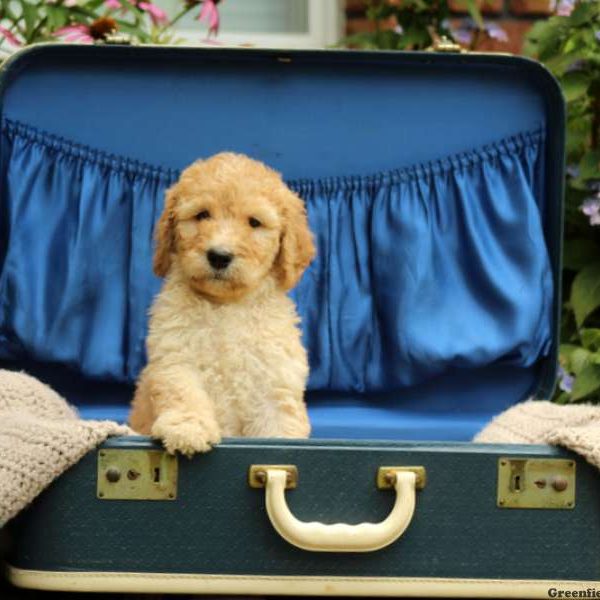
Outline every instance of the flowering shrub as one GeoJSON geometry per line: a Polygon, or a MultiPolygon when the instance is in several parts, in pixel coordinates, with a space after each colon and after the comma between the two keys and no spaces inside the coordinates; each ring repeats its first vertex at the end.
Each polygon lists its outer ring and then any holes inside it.
{"type": "Polygon", "coordinates": [[[0,0],[0,42],[5,42],[0,47],[6,53],[10,51],[7,46],[17,47],[38,42],[59,41],[86,43],[105,39],[108,34],[117,33],[127,34],[135,41],[143,43],[166,43],[176,41],[173,32],[173,25],[191,11],[197,11],[197,19],[206,23],[209,36],[217,34],[219,25],[218,0],[183,0],[179,11],[171,16],[151,1],[139,0],[0,0]]]}
{"type": "Polygon", "coordinates": [[[559,382],[559,388],[555,399],[559,402],[600,402],[600,280],[600,3],[596,0],[558,0],[552,17],[535,25],[528,36],[527,52],[545,63],[561,83],[567,104],[567,165],[563,285],[564,304],[562,315],[559,382]]]}
{"type": "Polygon", "coordinates": [[[476,0],[463,0],[470,16],[452,27],[449,20],[450,13],[449,0],[368,0],[367,17],[374,23],[374,31],[357,33],[344,39],[341,44],[357,48],[396,50],[418,50],[430,47],[437,38],[445,37],[473,49],[484,39],[490,38],[506,42],[506,33],[495,24],[484,22],[477,4],[476,0]]]}
{"type": "MultiPolygon", "coordinates": [[[[554,0],[553,15],[536,23],[528,35],[525,51],[543,62],[560,81],[567,103],[567,160],[563,287],[564,306],[562,310],[559,383],[554,400],[561,403],[582,401],[600,403],[600,0],[554,0]]],[[[496,25],[482,20],[474,0],[465,1],[472,17],[450,26],[448,0],[371,0],[367,16],[375,22],[375,31],[347,37],[344,43],[349,46],[378,49],[422,49],[431,45],[435,38],[442,35],[475,50],[486,37],[506,42],[506,33],[496,25]]]]}

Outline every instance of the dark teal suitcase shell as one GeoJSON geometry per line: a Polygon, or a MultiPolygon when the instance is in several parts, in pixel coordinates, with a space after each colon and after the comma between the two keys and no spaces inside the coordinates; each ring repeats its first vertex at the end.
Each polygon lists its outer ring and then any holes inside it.
{"type": "MultiPolygon", "coordinates": [[[[98,453],[92,452],[55,483],[15,523],[16,535],[13,554],[8,557],[12,581],[20,586],[53,590],[165,593],[217,593],[302,595],[547,598],[549,589],[573,590],[599,586],[600,487],[596,471],[584,462],[576,462],[576,506],[556,509],[515,509],[499,507],[497,479],[500,461],[514,457],[531,460],[562,460],[575,463],[577,458],[558,449],[534,446],[383,442],[230,440],[208,454],[191,460],[179,458],[176,499],[159,501],[109,500],[98,497],[98,453]],[[424,466],[427,480],[423,489],[417,491],[415,512],[402,536],[388,547],[372,552],[328,552],[300,549],[278,535],[265,510],[265,491],[249,486],[248,471],[253,464],[295,465],[298,470],[297,488],[285,491],[290,510],[301,521],[361,523],[382,521],[391,511],[395,492],[376,488],[376,477],[379,466],[424,466]]],[[[157,448],[143,438],[110,441],[99,451],[157,448]]]]}
{"type": "Polygon", "coordinates": [[[171,461],[156,444],[142,438],[112,440],[61,477],[12,523],[14,545],[8,558],[11,581],[24,587],[61,590],[359,595],[547,597],[548,588],[576,589],[599,584],[597,475],[582,459],[548,447],[479,446],[466,443],[493,415],[530,396],[548,397],[555,382],[558,331],[564,132],[564,104],[558,85],[540,64],[517,57],[490,54],[386,53],[45,45],[23,51],[5,64],[1,79],[0,200],[0,366],[28,371],[54,386],[89,418],[125,419],[134,379],[143,367],[147,309],[161,283],[151,273],[152,230],[163,206],[163,193],[187,163],[222,150],[241,151],[274,166],[305,200],[319,255],[292,294],[299,308],[311,369],[307,397],[314,437],[309,441],[228,440],[207,455],[171,461]],[[284,491],[288,475],[292,483],[297,469],[298,488],[284,491]]]}

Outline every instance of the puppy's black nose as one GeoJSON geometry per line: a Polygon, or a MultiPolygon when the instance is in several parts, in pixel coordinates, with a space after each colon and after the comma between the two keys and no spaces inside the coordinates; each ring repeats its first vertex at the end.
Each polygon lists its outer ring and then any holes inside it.
{"type": "Polygon", "coordinates": [[[207,258],[209,263],[214,269],[221,270],[226,269],[233,259],[233,255],[229,253],[212,249],[207,251],[207,258]]]}

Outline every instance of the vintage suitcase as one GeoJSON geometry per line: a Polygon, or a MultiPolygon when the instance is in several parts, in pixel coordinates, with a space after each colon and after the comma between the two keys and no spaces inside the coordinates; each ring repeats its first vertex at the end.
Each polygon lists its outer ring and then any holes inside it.
{"type": "Polygon", "coordinates": [[[3,67],[1,89],[2,131],[0,155],[0,351],[3,367],[25,369],[54,386],[90,418],[125,418],[134,380],[143,364],[147,308],[161,283],[151,274],[152,228],[162,208],[164,191],[186,164],[224,149],[244,152],[277,168],[305,200],[319,255],[293,293],[301,314],[312,369],[307,396],[314,432],[311,441],[227,440],[209,454],[187,459],[169,457],[147,438],[112,439],[61,477],[12,523],[12,548],[7,559],[9,577],[16,586],[53,590],[390,596],[547,597],[554,590],[584,590],[600,585],[600,488],[597,473],[577,456],[546,446],[489,446],[466,443],[494,414],[530,396],[548,397],[554,385],[557,355],[564,130],[564,105],[558,85],[539,63],[507,55],[443,53],[383,53],[47,45],[20,52],[3,67]]]}

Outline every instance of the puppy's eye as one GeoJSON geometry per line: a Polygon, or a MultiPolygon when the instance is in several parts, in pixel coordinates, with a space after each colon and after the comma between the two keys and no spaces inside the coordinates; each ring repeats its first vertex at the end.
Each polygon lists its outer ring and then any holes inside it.
{"type": "Polygon", "coordinates": [[[207,210],[203,210],[196,214],[194,218],[198,221],[200,221],[205,220],[210,218],[210,212],[207,210]]]}
{"type": "Polygon", "coordinates": [[[248,221],[250,226],[253,228],[257,228],[262,226],[262,225],[261,221],[260,221],[254,217],[250,217],[248,221]]]}

